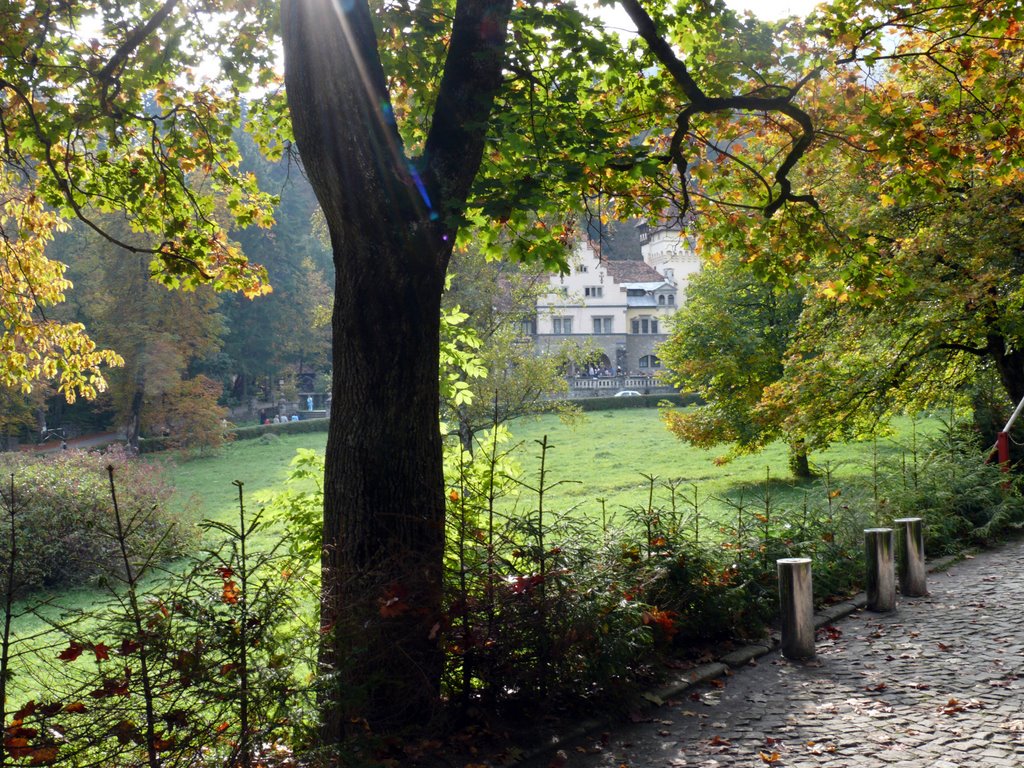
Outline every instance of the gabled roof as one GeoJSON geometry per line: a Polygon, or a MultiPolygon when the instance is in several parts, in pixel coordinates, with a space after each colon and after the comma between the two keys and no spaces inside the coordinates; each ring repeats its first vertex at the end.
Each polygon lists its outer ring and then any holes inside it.
{"type": "Polygon", "coordinates": [[[637,260],[614,260],[602,259],[599,264],[607,270],[608,275],[617,283],[652,283],[656,282],[660,284],[665,282],[665,278],[646,262],[637,260]]]}
{"type": "Polygon", "coordinates": [[[673,290],[675,286],[663,279],[656,282],[627,283],[623,286],[629,289],[641,290],[650,293],[663,289],[673,290]]]}

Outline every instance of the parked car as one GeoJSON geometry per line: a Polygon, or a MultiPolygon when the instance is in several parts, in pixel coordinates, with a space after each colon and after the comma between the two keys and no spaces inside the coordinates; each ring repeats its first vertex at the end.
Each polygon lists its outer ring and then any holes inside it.
{"type": "Polygon", "coordinates": [[[637,397],[642,396],[640,392],[633,390],[621,390],[615,394],[614,397],[637,397]]]}

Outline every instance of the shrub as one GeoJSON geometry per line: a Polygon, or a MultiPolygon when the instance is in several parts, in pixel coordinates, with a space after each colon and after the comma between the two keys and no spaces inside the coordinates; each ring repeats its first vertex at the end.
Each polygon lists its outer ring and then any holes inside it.
{"type": "MultiPolygon", "coordinates": [[[[781,504],[769,476],[759,490],[717,500],[715,512],[704,511],[708,501],[680,479],[665,481],[646,475],[647,493],[611,527],[603,514],[600,528],[570,510],[550,510],[547,491],[564,481],[552,481],[545,440],[540,443],[540,471],[522,474],[510,457],[510,434],[501,427],[481,437],[476,455],[463,452],[453,440],[446,451],[448,545],[446,552],[446,617],[436,628],[447,655],[443,689],[447,701],[466,708],[535,715],[540,707],[557,710],[584,700],[609,705],[651,668],[652,652],[680,653],[721,641],[762,638],[778,617],[777,558],[806,557],[813,559],[815,598],[819,603],[854,593],[864,585],[864,530],[900,516],[923,515],[929,535],[929,552],[982,541],[1024,521],[1024,503],[1003,485],[1007,477],[984,465],[976,451],[947,437],[919,449],[891,468],[875,467],[871,482],[837,484],[832,467],[820,467],[818,483],[805,485],[803,504],[781,504]]],[[[280,493],[274,505],[289,531],[294,552],[313,569],[320,556],[319,523],[322,506],[322,458],[305,451],[295,461],[291,479],[307,488],[280,493]]]]}
{"type": "MultiPolygon", "coordinates": [[[[448,455],[446,478],[452,489],[448,497],[449,544],[447,589],[449,621],[447,690],[452,698],[465,704],[482,698],[496,708],[572,702],[600,695],[606,706],[620,685],[634,678],[650,650],[654,634],[647,621],[650,613],[642,602],[624,598],[621,574],[599,536],[588,523],[562,510],[545,510],[539,493],[535,510],[504,516],[495,507],[495,500],[513,491],[515,468],[505,453],[509,436],[502,427],[485,434],[479,455],[472,456],[455,448],[448,455]]],[[[549,487],[542,473],[539,488],[549,487]]]]}
{"type": "MultiPolygon", "coordinates": [[[[114,447],[105,453],[63,452],[42,459],[11,454],[0,456],[0,467],[9,480],[2,485],[5,498],[10,496],[13,482],[16,539],[19,552],[15,566],[15,581],[20,591],[78,585],[109,571],[121,554],[110,532],[114,528],[107,466],[114,466],[118,481],[118,494],[121,507],[131,521],[128,542],[131,554],[156,552],[160,557],[170,557],[181,552],[187,536],[186,530],[174,520],[166,506],[171,490],[154,465],[131,461],[122,448],[114,447]]],[[[6,552],[0,552],[0,571],[7,569],[6,552]]]]}
{"type": "MultiPolygon", "coordinates": [[[[165,767],[242,768],[295,764],[283,742],[297,743],[315,728],[315,703],[308,677],[314,668],[318,623],[306,617],[315,592],[294,575],[283,541],[269,551],[253,551],[251,538],[262,531],[261,513],[246,514],[240,482],[238,522],[205,521],[207,549],[176,564],[175,572],[159,574],[148,557],[124,558],[104,582],[107,599],[83,609],[69,608],[52,624],[32,673],[44,672],[46,684],[10,718],[2,709],[9,760],[24,765],[105,766],[109,768],[165,767]]],[[[4,673],[22,674],[26,656],[16,636],[3,649],[4,673]]],[[[131,526],[119,503],[114,505],[112,538],[119,549],[127,545],[131,526]]]]}
{"type": "Polygon", "coordinates": [[[899,467],[890,472],[879,506],[884,520],[905,517],[922,517],[925,523],[926,551],[931,555],[955,553],[970,545],[986,545],[1012,529],[1024,526],[1024,499],[1008,485],[1009,478],[997,465],[986,463],[984,454],[971,433],[952,428],[918,446],[916,441],[899,467]]]}

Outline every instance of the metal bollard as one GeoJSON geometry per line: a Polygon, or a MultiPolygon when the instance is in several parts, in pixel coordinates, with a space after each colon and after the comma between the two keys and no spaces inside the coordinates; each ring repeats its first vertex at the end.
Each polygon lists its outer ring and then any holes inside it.
{"type": "Polygon", "coordinates": [[[782,625],[781,646],[782,653],[786,658],[794,660],[806,660],[815,657],[815,635],[811,562],[810,558],[788,558],[777,560],[782,625]]]}
{"type": "Polygon", "coordinates": [[[895,589],[895,575],[893,551],[893,530],[889,528],[865,529],[867,601],[867,610],[885,612],[893,610],[896,602],[895,589]]]}
{"type": "Polygon", "coordinates": [[[924,551],[924,538],[922,518],[904,518],[893,520],[897,528],[896,549],[900,590],[904,596],[927,596],[926,575],[924,551]]]}

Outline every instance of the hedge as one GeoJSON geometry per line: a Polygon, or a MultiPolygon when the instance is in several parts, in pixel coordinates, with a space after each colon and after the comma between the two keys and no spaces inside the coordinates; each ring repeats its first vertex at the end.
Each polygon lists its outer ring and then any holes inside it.
{"type": "MultiPolygon", "coordinates": [[[[328,418],[319,418],[291,422],[235,427],[232,431],[235,440],[247,440],[256,439],[265,434],[295,434],[319,432],[327,432],[330,421],[328,418]]],[[[168,446],[165,438],[155,437],[153,438],[141,438],[139,442],[139,453],[150,453],[166,450],[168,446]]]]}
{"type": "Polygon", "coordinates": [[[581,399],[575,399],[570,402],[584,411],[595,411],[634,408],[657,408],[661,403],[666,402],[679,407],[703,404],[703,401],[697,393],[686,393],[684,394],[653,394],[623,397],[600,397],[581,399]]]}

